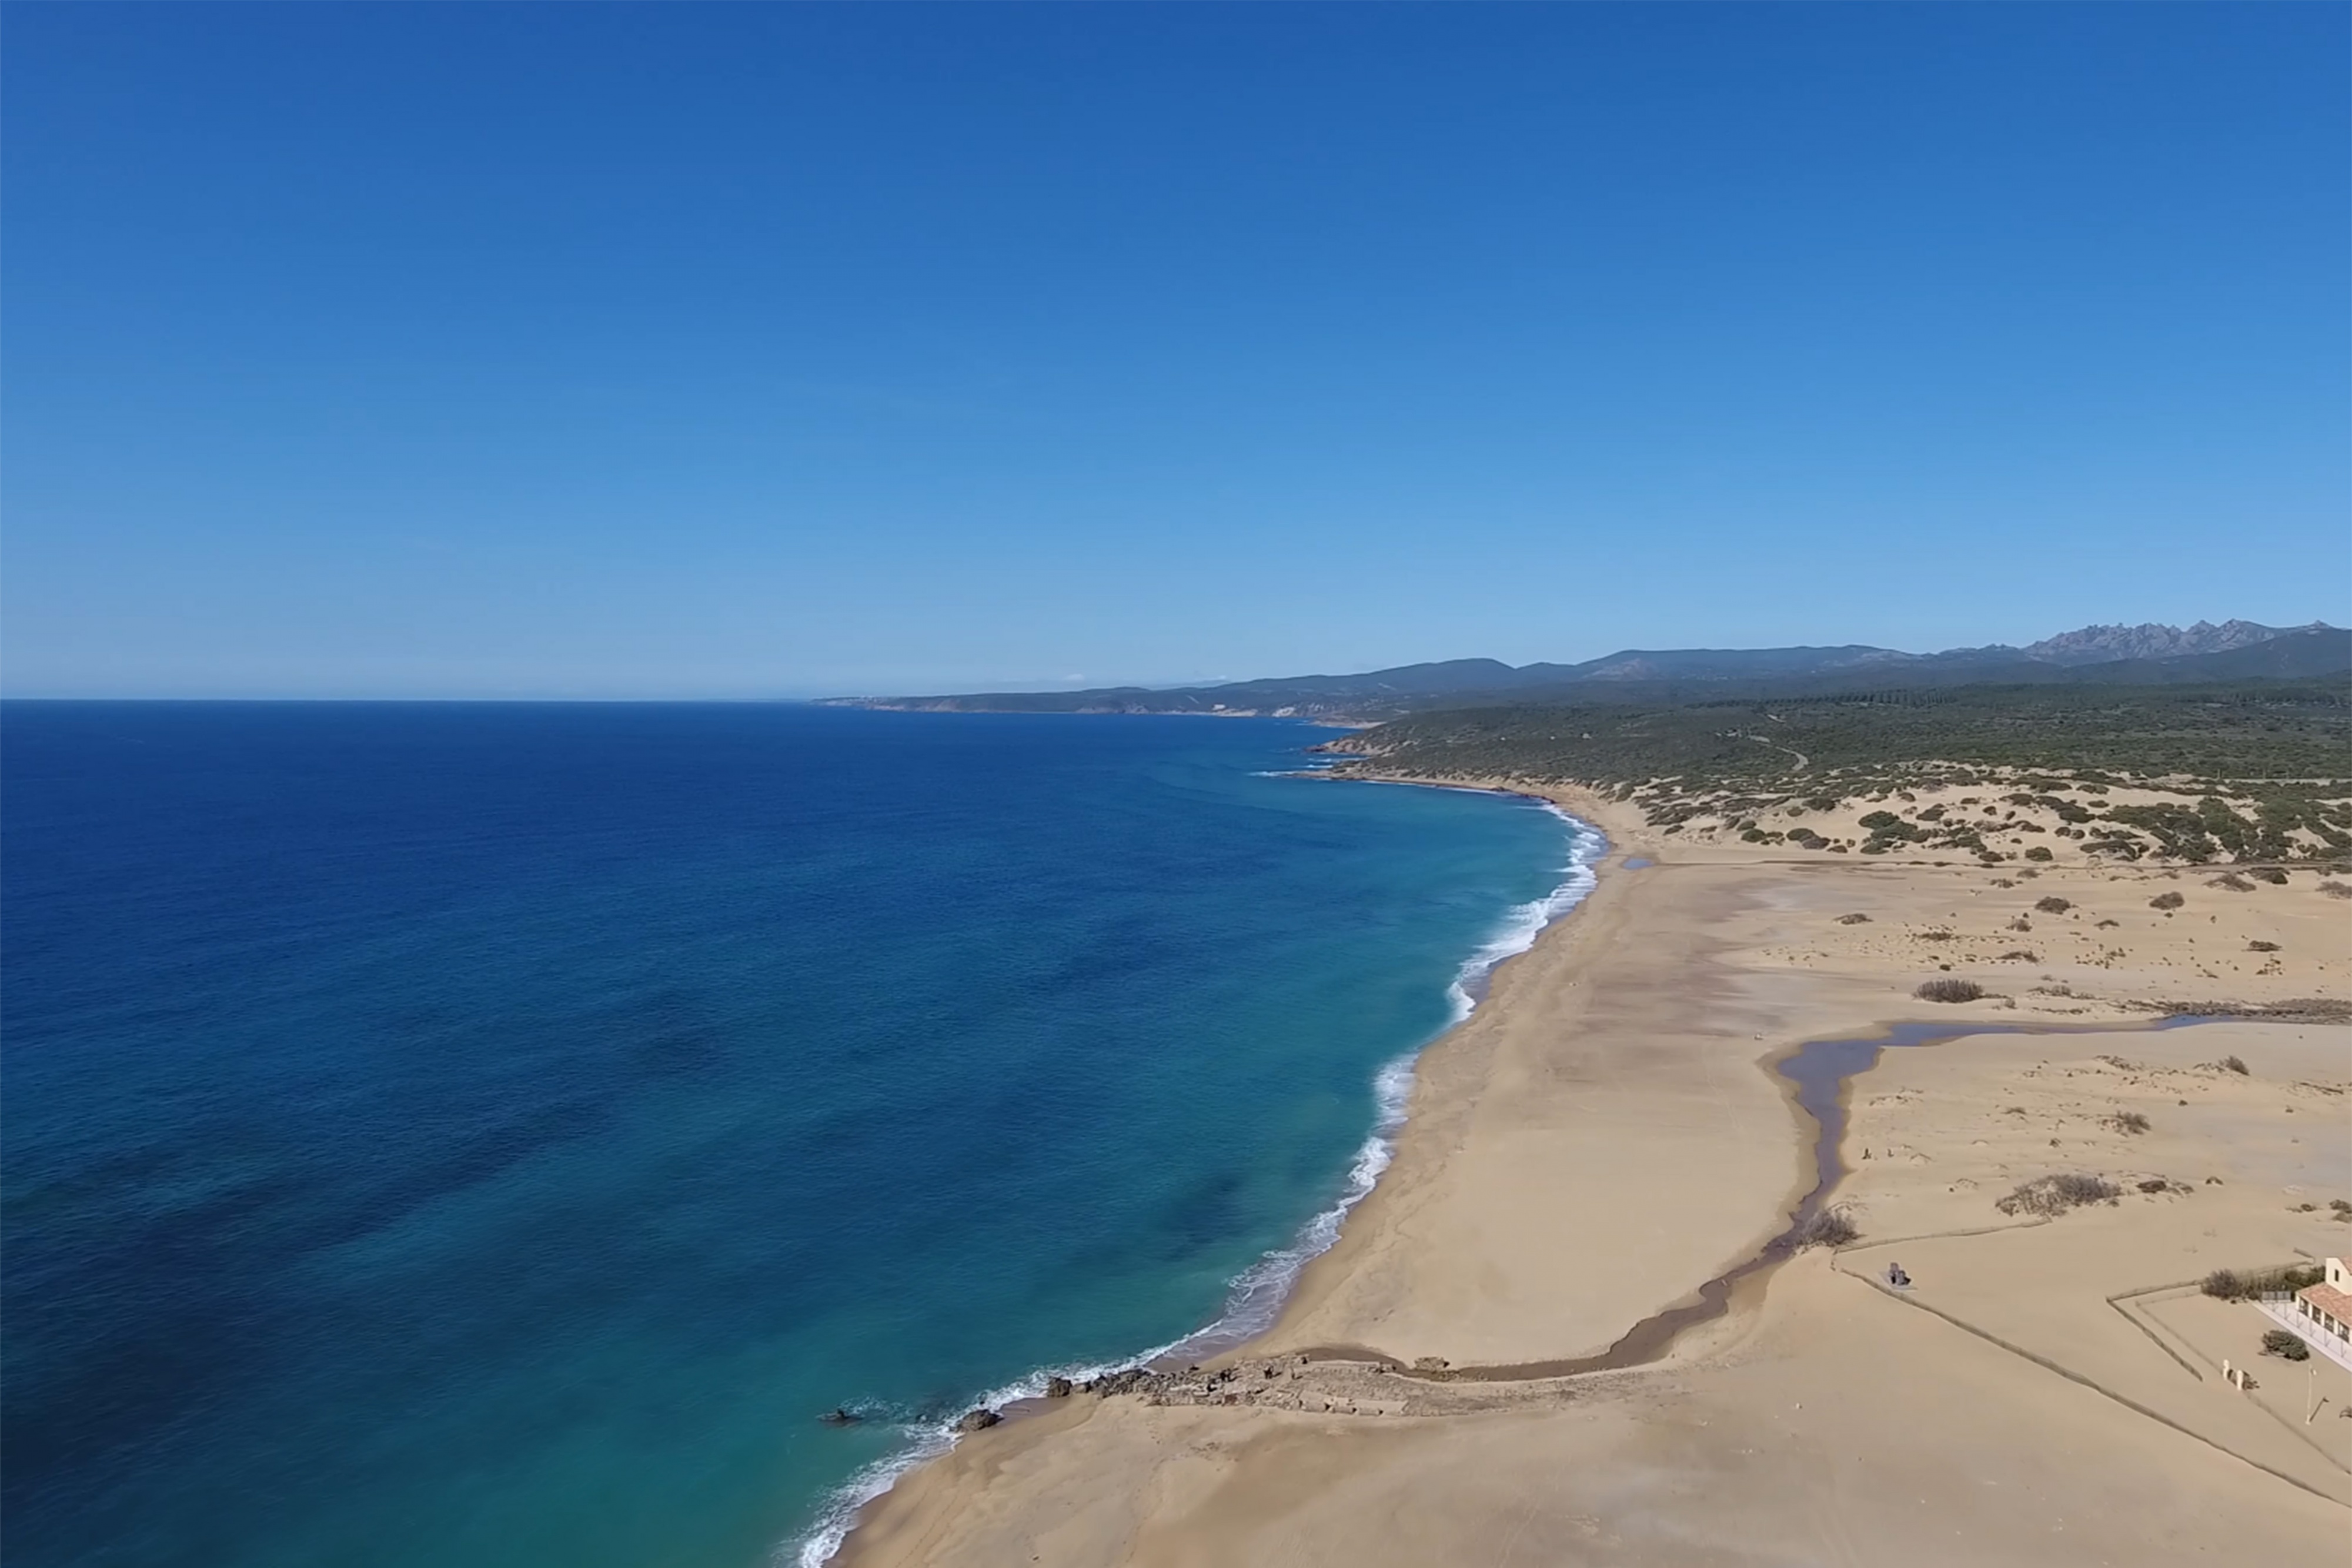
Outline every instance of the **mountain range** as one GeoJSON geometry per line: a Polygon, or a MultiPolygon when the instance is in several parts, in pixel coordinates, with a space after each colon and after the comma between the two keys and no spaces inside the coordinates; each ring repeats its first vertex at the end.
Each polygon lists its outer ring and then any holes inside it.
{"type": "Polygon", "coordinates": [[[2096,625],[2063,632],[2021,647],[1996,644],[1924,654],[1860,644],[1738,650],[1625,650],[1579,664],[1538,663],[1517,667],[1483,657],[1420,664],[1354,674],[1291,676],[1164,689],[1128,686],[1070,691],[826,699],[835,706],[922,711],[1159,713],[1370,719],[1444,707],[1764,696],[1980,684],[2170,684],[2352,675],[2352,632],[2320,622],[2284,629],[2233,619],[2218,625],[2096,625]]]}

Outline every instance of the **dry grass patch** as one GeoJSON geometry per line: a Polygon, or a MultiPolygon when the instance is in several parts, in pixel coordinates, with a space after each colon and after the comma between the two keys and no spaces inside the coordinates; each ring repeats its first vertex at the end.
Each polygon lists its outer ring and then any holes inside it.
{"type": "Polygon", "coordinates": [[[2079,1174],[2053,1175],[2023,1184],[1994,1204],[1997,1209],[2005,1215],[2025,1214],[2043,1218],[2056,1218],[2074,1207],[2103,1202],[2113,1205],[2120,1198],[2120,1189],[2102,1176],[2079,1174]]]}
{"type": "Polygon", "coordinates": [[[1799,1249],[1815,1247],[1837,1248],[1851,1244],[1860,1238],[1861,1233],[1848,1210],[1841,1207],[1817,1212],[1797,1231],[1794,1246],[1799,1249]]]}

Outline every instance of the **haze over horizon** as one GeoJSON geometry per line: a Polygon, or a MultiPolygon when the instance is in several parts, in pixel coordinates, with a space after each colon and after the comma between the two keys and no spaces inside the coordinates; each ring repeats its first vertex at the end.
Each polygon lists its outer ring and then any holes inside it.
{"type": "Polygon", "coordinates": [[[1917,652],[2037,639],[2094,622],[2352,622],[2348,16],[2342,7],[792,8],[16,7],[0,78],[9,241],[0,691],[17,696],[775,696],[1200,683],[1470,657],[1572,663],[1621,649],[1862,643],[1917,652]]]}

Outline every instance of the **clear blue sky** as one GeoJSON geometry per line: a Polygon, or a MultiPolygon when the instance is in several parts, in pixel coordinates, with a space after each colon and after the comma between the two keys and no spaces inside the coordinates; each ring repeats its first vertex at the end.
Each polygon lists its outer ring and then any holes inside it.
{"type": "Polygon", "coordinates": [[[1864,641],[1915,649],[2031,638],[2095,620],[2352,620],[2350,10],[2341,5],[1615,7],[256,5],[16,5],[7,7],[5,66],[5,474],[0,682],[20,695],[751,695],[1243,677],[1460,656],[1576,660],[1621,647],[1864,641]]]}

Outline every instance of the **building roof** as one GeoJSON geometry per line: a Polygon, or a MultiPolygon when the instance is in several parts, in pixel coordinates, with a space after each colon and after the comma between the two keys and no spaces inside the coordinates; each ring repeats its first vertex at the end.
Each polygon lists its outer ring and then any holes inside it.
{"type": "Polygon", "coordinates": [[[2301,1299],[2341,1322],[2352,1325],[2352,1295],[2327,1284],[2315,1284],[2305,1288],[2298,1293],[2301,1299]]]}

